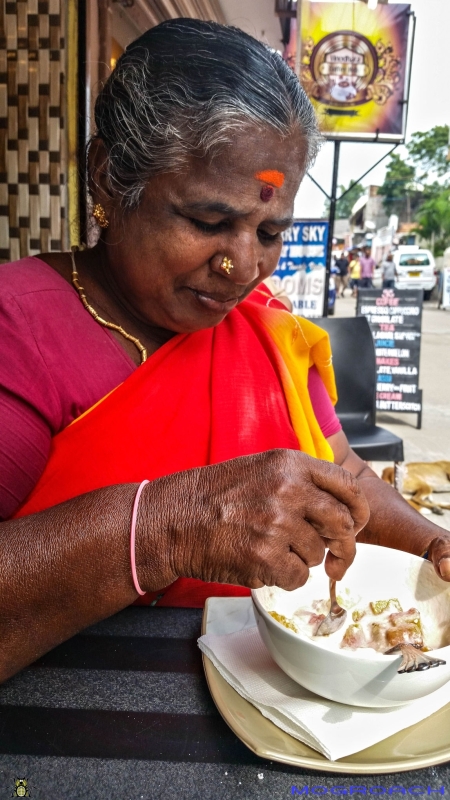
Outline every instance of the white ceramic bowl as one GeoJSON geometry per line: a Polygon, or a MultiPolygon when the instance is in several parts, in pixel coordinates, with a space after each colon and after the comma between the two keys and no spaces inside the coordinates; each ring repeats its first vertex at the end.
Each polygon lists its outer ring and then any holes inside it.
{"type": "Polygon", "coordinates": [[[367,707],[387,707],[405,704],[435,691],[450,680],[450,584],[439,579],[431,564],[418,557],[396,550],[358,543],[356,558],[337,588],[338,596],[358,598],[358,607],[362,607],[371,601],[398,598],[404,610],[417,606],[420,612],[425,644],[434,651],[430,654],[445,660],[445,665],[411,673],[397,674],[402,656],[379,653],[371,648],[352,650],[339,648],[347,624],[351,623],[351,612],[341,630],[329,637],[311,637],[293,632],[274,619],[268,612],[275,611],[289,618],[297,608],[311,608],[311,601],[328,598],[328,579],[322,565],[311,569],[309,579],[304,586],[290,593],[276,587],[265,587],[252,591],[255,614],[261,636],[276,663],[292,678],[304,687],[321,696],[346,704],[367,707]]]}

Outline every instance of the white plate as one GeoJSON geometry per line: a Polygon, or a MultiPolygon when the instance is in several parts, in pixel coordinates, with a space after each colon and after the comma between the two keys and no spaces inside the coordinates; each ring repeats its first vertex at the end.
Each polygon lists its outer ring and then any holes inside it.
{"type": "MultiPolygon", "coordinates": [[[[222,677],[207,657],[203,656],[205,674],[212,697],[221,715],[239,739],[256,754],[264,759],[281,762],[298,767],[327,772],[354,774],[386,774],[424,768],[450,761],[450,704],[426,719],[366,749],[336,761],[330,761],[322,755],[287,734],[261,715],[257,709],[239,695],[222,677]]],[[[202,624],[202,633],[226,634],[242,628],[254,625],[251,598],[212,598],[206,601],[202,624]]]]}

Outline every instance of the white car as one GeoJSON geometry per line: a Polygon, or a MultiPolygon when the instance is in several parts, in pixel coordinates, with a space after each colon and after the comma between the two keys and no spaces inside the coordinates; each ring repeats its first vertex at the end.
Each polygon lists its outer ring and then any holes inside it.
{"type": "Polygon", "coordinates": [[[435,262],[431,251],[414,246],[407,247],[405,246],[393,251],[393,258],[397,275],[395,281],[395,287],[398,289],[422,289],[424,293],[424,299],[429,300],[437,280],[435,273],[435,262]]]}

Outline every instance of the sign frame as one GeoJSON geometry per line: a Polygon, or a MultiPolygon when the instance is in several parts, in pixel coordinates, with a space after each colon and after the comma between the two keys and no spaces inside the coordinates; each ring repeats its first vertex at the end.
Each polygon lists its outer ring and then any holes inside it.
{"type": "Polygon", "coordinates": [[[441,296],[439,302],[439,307],[443,309],[450,309],[450,267],[442,267],[442,277],[441,296]]]}
{"type": "Polygon", "coordinates": [[[422,331],[423,293],[422,289],[358,289],[356,316],[366,316],[373,336],[376,357],[377,377],[376,411],[387,413],[414,413],[418,415],[417,428],[421,428],[422,410],[422,391],[419,387],[420,365],[420,355],[422,331]]]}
{"type": "MultiPolygon", "coordinates": [[[[369,132],[347,130],[343,131],[333,130],[326,123],[326,116],[346,116],[350,118],[357,115],[357,104],[354,109],[349,103],[348,110],[333,109],[327,107],[326,112],[308,91],[308,86],[304,81],[305,67],[305,62],[314,53],[308,53],[307,47],[302,38],[303,33],[302,20],[304,26],[308,6],[314,4],[318,6],[337,5],[332,3],[316,3],[304,0],[302,11],[298,26],[299,76],[319,118],[322,135],[326,139],[332,141],[365,142],[374,142],[400,144],[405,142],[409,102],[415,34],[416,17],[411,8],[407,13],[409,20],[404,68],[403,96],[397,100],[402,107],[401,126],[401,133],[392,133],[382,132],[378,127],[369,132]],[[322,115],[319,110],[323,110],[322,115]]],[[[316,50],[326,38],[332,34],[325,34],[317,43],[316,50]]],[[[368,50],[372,51],[373,45],[368,41],[368,50]]],[[[395,8],[396,3],[389,4],[389,8],[395,8]]],[[[343,33],[353,33],[350,31],[343,31],[343,33]]],[[[407,2],[399,5],[409,5],[407,2]]],[[[376,8],[372,13],[376,14],[376,8]]],[[[384,5],[377,8],[385,7],[384,5]]]]}

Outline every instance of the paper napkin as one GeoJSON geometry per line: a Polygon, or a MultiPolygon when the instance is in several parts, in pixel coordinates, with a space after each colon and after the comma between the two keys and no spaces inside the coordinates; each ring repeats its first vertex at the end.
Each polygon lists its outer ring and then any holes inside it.
{"type": "Polygon", "coordinates": [[[378,709],[362,708],[341,704],[320,697],[303,688],[284,673],[273,660],[262,640],[257,627],[251,627],[225,635],[206,634],[198,640],[199,647],[229,684],[243,697],[252,704],[266,717],[286,732],[321,753],[330,760],[336,760],[364,749],[426,718],[450,702],[450,682],[431,694],[405,706],[378,709]]]}

